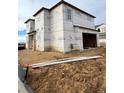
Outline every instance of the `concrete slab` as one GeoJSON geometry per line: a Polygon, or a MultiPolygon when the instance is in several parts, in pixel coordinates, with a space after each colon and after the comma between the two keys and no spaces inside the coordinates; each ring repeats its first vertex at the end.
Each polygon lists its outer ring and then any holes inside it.
{"type": "Polygon", "coordinates": [[[27,89],[25,87],[24,83],[22,83],[22,82],[19,78],[18,81],[18,93],[29,93],[27,89]]]}
{"type": "Polygon", "coordinates": [[[73,62],[77,62],[83,60],[81,61],[85,60],[96,59],[102,57],[100,56],[91,56],[89,57],[80,57],[68,58],[56,60],[48,61],[40,63],[33,64],[29,65],[33,68],[35,68],[45,66],[58,64],[62,63],[73,62]]]}

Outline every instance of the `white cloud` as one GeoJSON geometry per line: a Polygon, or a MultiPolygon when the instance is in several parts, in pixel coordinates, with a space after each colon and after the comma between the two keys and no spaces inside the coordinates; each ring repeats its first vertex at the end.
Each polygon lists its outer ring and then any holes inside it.
{"type": "Polygon", "coordinates": [[[18,11],[19,19],[18,17],[19,23],[19,27],[18,25],[19,30],[21,30],[25,29],[25,24],[24,23],[28,18],[32,18],[32,16],[36,11],[36,10],[40,8],[42,4],[40,2],[43,0],[19,0],[19,5],[18,3],[19,7],[19,13],[18,11]]]}
{"type": "MultiPolygon", "coordinates": [[[[19,18],[19,27],[18,25],[19,30],[23,30],[25,29],[25,25],[24,23],[28,18],[32,18],[32,15],[43,6],[46,7],[50,7],[54,5],[56,3],[60,1],[61,0],[19,0],[19,14],[18,12],[19,18]]],[[[94,15],[95,17],[96,15],[96,21],[95,23],[97,24],[103,22],[105,22],[106,17],[104,16],[106,16],[105,13],[106,12],[105,5],[106,1],[104,0],[64,0],[66,1],[72,4],[73,4],[83,10],[94,15]]]]}

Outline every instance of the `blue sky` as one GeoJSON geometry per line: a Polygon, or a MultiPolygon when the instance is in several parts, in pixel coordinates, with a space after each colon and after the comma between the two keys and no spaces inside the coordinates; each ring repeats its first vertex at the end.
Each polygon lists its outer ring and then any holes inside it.
{"type": "MultiPolygon", "coordinates": [[[[18,38],[19,36],[18,41],[21,42],[25,42],[26,36],[25,38],[26,31],[25,33],[26,29],[25,24],[24,25],[25,20],[29,19],[27,18],[32,18],[32,15],[43,6],[49,8],[53,6],[55,4],[61,0],[19,0],[18,6],[19,4],[18,21],[19,21],[18,28],[18,38]]],[[[66,1],[85,11],[96,16],[95,23],[96,25],[101,23],[105,23],[106,21],[106,0],[64,0],[66,1]]]]}

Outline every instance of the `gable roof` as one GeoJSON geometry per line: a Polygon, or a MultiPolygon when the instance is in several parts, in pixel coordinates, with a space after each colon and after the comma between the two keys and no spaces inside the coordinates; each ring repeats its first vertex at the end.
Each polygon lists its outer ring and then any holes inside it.
{"type": "Polygon", "coordinates": [[[24,22],[25,23],[26,23],[30,21],[36,21],[33,19],[29,19],[24,22]]]}
{"type": "Polygon", "coordinates": [[[36,12],[33,16],[35,16],[40,13],[40,12],[44,10],[48,10],[49,12],[49,9],[44,7],[41,8],[41,9],[36,12]]]}
{"type": "Polygon", "coordinates": [[[30,32],[26,33],[30,35],[37,33],[36,32],[36,31],[32,31],[30,32]]]}
{"type": "Polygon", "coordinates": [[[101,24],[95,26],[95,28],[96,28],[102,25],[105,25],[105,23],[101,23],[101,24]]]}
{"type": "Polygon", "coordinates": [[[94,18],[96,18],[96,17],[80,9],[69,3],[63,0],[62,0],[56,4],[52,7],[50,9],[43,7],[34,14],[33,16],[35,16],[43,10],[45,9],[50,11],[57,7],[58,6],[62,4],[64,4],[71,7],[72,8],[77,10],[90,16],[94,18]]]}

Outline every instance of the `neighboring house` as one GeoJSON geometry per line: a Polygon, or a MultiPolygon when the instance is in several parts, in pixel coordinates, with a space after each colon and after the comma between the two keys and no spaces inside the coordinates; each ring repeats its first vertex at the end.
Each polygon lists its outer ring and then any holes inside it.
{"type": "Polygon", "coordinates": [[[106,25],[107,24],[103,23],[99,25],[97,25],[95,26],[96,30],[98,30],[100,32],[106,32],[106,25]]]}
{"type": "Polygon", "coordinates": [[[99,31],[95,30],[95,26],[94,22],[95,16],[92,15],[70,4],[62,0],[52,7],[53,8],[48,9],[44,7],[42,8],[33,15],[34,17],[34,19],[29,19],[25,22],[27,29],[27,34],[26,39],[27,37],[26,47],[29,49],[37,50],[42,51],[55,50],[63,52],[68,52],[75,49],[79,50],[83,50],[87,48],[94,48],[100,45],[99,44],[98,38],[99,38],[98,32],[99,31]]]}
{"type": "Polygon", "coordinates": [[[106,46],[106,25],[107,24],[103,23],[99,25],[96,25],[95,27],[97,31],[98,29],[99,35],[99,40],[100,46],[106,46]]]}

